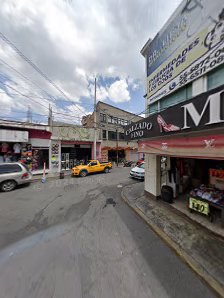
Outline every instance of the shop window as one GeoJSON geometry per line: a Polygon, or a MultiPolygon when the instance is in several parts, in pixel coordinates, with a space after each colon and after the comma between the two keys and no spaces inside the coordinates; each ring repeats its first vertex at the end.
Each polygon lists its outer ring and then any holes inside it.
{"type": "Polygon", "coordinates": [[[107,139],[107,131],[106,130],[102,130],[102,139],[107,139]]]}
{"type": "Polygon", "coordinates": [[[224,65],[221,65],[209,73],[208,72],[207,79],[207,85],[208,90],[214,89],[215,88],[221,85],[223,85],[224,81],[224,65]]]}
{"type": "Polygon", "coordinates": [[[3,164],[1,165],[0,166],[0,174],[12,173],[21,172],[22,170],[22,169],[19,165],[15,164],[3,164]]]}
{"type": "Polygon", "coordinates": [[[160,111],[162,111],[167,108],[171,106],[175,105],[181,102],[183,102],[191,98],[192,98],[192,83],[189,84],[181,88],[175,92],[174,92],[166,97],[160,100],[160,111]]]}
{"type": "Polygon", "coordinates": [[[114,131],[108,131],[108,140],[116,140],[116,132],[114,131]]]}
{"type": "Polygon", "coordinates": [[[106,123],[106,114],[100,113],[100,121],[106,123]]]}
{"type": "Polygon", "coordinates": [[[119,133],[119,138],[120,140],[124,140],[124,133],[119,133]]]}
{"type": "Polygon", "coordinates": [[[158,102],[156,102],[150,105],[148,105],[148,109],[149,115],[150,115],[154,114],[158,112],[158,102]]]}

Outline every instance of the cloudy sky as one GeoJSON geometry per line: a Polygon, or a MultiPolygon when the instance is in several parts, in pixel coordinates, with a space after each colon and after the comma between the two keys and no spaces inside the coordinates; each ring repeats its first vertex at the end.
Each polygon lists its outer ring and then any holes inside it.
{"type": "Polygon", "coordinates": [[[92,112],[93,108],[94,86],[94,78],[97,77],[97,99],[138,114],[144,110],[144,90],[145,70],[144,59],[139,53],[149,37],[153,38],[182,0],[121,0],[34,0],[0,0],[0,105],[1,103],[0,118],[25,120],[28,106],[32,111],[34,121],[45,122],[47,118],[49,104],[53,107],[54,119],[69,122],[77,122],[81,116],[92,112]]]}

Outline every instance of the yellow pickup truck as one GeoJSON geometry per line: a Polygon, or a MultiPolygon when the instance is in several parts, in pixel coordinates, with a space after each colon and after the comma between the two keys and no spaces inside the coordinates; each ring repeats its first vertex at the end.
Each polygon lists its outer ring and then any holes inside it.
{"type": "Polygon", "coordinates": [[[88,175],[88,174],[102,172],[108,173],[111,168],[112,168],[112,164],[111,162],[107,163],[101,163],[97,160],[90,160],[88,164],[86,165],[82,165],[76,166],[73,168],[72,169],[72,176],[77,176],[84,177],[88,175]]]}

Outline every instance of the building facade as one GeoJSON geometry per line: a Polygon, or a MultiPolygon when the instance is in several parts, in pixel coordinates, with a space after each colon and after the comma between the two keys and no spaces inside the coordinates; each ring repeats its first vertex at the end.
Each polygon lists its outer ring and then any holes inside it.
{"type": "MultiPolygon", "coordinates": [[[[94,153],[94,128],[87,128],[76,125],[54,122],[53,124],[51,140],[50,161],[51,159],[51,172],[59,172],[62,170],[70,170],[75,166],[76,162],[81,160],[86,161],[93,159],[94,153]]],[[[101,142],[99,139],[99,129],[97,129],[96,134],[96,141],[97,139],[96,147],[96,155],[97,159],[101,159],[101,142]]]]}
{"type": "Polygon", "coordinates": [[[148,117],[134,126],[128,126],[125,132],[125,139],[130,140],[139,140],[139,151],[145,153],[145,191],[151,197],[159,197],[163,196],[164,185],[168,186],[173,192],[173,196],[189,208],[209,216],[215,209],[221,216],[223,226],[224,224],[224,91],[224,5],[222,0],[203,0],[199,2],[195,1],[193,7],[191,1],[184,0],[153,40],[149,40],[143,48],[141,52],[146,62],[146,105],[148,117]]]}
{"type": "MultiPolygon", "coordinates": [[[[115,107],[105,103],[98,101],[96,108],[96,125],[99,130],[100,136],[99,136],[102,141],[101,148],[101,161],[117,161],[117,152],[118,154],[119,162],[123,159],[137,161],[139,157],[137,141],[128,142],[124,140],[124,127],[130,124],[130,123],[138,121],[142,119],[142,117],[136,115],[115,107]]],[[[82,121],[82,125],[87,128],[94,127],[94,113],[83,117],[82,121]]]]}
{"type": "Polygon", "coordinates": [[[50,155],[51,137],[51,132],[49,126],[43,125],[39,125],[28,123],[20,123],[12,121],[8,121],[0,120],[0,162],[7,162],[20,161],[28,165],[30,169],[34,174],[38,174],[43,172],[44,163],[48,172],[50,167],[49,159],[50,155]]]}

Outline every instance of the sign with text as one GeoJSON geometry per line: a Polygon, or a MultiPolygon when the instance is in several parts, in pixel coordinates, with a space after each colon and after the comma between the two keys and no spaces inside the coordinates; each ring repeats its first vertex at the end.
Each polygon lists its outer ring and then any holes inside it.
{"type": "Polygon", "coordinates": [[[199,1],[195,0],[184,0],[162,30],[158,33],[149,46],[147,57],[147,95],[150,104],[175,91],[179,88],[198,78],[224,62],[224,4],[223,0],[203,0],[199,1]]]}
{"type": "Polygon", "coordinates": [[[206,202],[204,202],[195,198],[190,197],[189,200],[189,208],[205,215],[209,215],[209,204],[206,202]]]}
{"type": "Polygon", "coordinates": [[[183,133],[184,132],[197,131],[224,126],[224,84],[222,86],[199,95],[190,100],[181,103],[166,109],[160,113],[155,114],[137,122],[125,127],[125,140],[135,140],[160,136],[183,133]]]}

